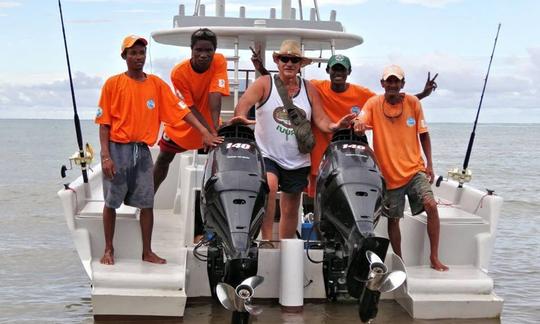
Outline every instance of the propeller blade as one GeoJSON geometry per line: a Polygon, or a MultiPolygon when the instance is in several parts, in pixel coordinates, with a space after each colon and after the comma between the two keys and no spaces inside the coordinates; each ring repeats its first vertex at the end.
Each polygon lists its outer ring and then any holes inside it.
{"type": "Polygon", "coordinates": [[[399,287],[404,283],[406,279],[406,275],[405,272],[398,270],[399,271],[394,271],[386,275],[381,285],[378,289],[379,291],[383,293],[392,291],[399,287]]]}
{"type": "Polygon", "coordinates": [[[260,276],[253,276],[244,280],[240,285],[247,285],[254,289],[260,285],[264,280],[264,277],[260,276]]]}
{"type": "Polygon", "coordinates": [[[247,312],[248,312],[252,315],[254,315],[256,316],[261,314],[263,310],[262,307],[253,305],[249,303],[245,303],[244,306],[247,312]]]}
{"type": "Polygon", "coordinates": [[[375,263],[383,263],[383,262],[378,255],[373,252],[368,250],[367,252],[366,250],[366,256],[370,264],[375,263]]]}
{"type": "Polygon", "coordinates": [[[235,289],[231,286],[225,283],[219,283],[216,287],[216,293],[218,298],[223,306],[228,310],[233,311],[237,311],[235,299],[236,299],[236,296],[235,289]]]}

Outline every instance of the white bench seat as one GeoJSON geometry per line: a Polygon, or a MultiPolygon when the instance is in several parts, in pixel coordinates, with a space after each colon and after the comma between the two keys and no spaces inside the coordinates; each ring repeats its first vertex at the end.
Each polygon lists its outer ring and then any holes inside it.
{"type": "MultiPolygon", "coordinates": [[[[468,212],[460,209],[458,205],[439,205],[438,210],[440,222],[442,224],[486,224],[485,220],[480,216],[468,212]]],[[[424,212],[413,217],[417,217],[424,222],[427,223],[427,214],[424,212]]]]}
{"type": "MultiPolygon", "coordinates": [[[[103,213],[104,201],[89,201],[80,212],[77,216],[80,217],[100,217],[101,219],[103,213]]],[[[117,217],[124,218],[136,218],[138,213],[138,208],[133,207],[122,204],[116,211],[117,217]]]]}

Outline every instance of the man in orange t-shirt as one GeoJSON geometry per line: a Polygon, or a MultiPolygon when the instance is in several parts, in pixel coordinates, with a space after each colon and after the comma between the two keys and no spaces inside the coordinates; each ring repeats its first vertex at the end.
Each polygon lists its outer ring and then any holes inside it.
{"type": "MultiPolygon", "coordinates": [[[[191,34],[191,58],[176,65],[171,72],[171,79],[177,95],[186,103],[197,118],[211,133],[215,135],[220,122],[221,102],[222,96],[229,96],[229,89],[226,60],[223,55],[215,52],[217,44],[217,36],[207,28],[202,28],[191,34]]],[[[154,180],[156,193],[162,181],[166,178],[170,164],[174,158],[175,154],[190,150],[203,148],[203,142],[199,133],[189,125],[185,123],[173,125],[166,123],[162,137],[159,142],[160,150],[154,170],[154,180]]]]}
{"type": "Polygon", "coordinates": [[[95,121],[99,125],[99,133],[101,148],[101,160],[104,200],[103,218],[105,241],[105,251],[100,263],[114,265],[114,254],[113,239],[117,208],[123,203],[141,209],[140,218],[143,246],[142,260],[149,262],[163,264],[167,261],[155,254],[151,248],[151,239],[153,224],[154,187],[152,174],[153,164],[148,146],[152,145],[156,142],[161,120],[173,125],[183,121],[190,123],[202,134],[205,144],[214,146],[222,142],[221,138],[211,134],[190,111],[186,104],[177,98],[166,83],[156,76],[144,73],[143,69],[145,61],[147,41],[142,37],[131,35],[124,39],[121,49],[121,56],[126,61],[127,71],[109,78],[104,84],[95,121]]]}
{"type": "Polygon", "coordinates": [[[439,260],[438,253],[440,225],[437,207],[431,188],[434,178],[431,154],[431,144],[420,101],[416,97],[399,92],[405,84],[404,73],[399,66],[391,65],[386,67],[382,75],[381,84],[385,91],[384,95],[379,95],[368,100],[359,116],[355,119],[354,128],[356,132],[363,132],[367,129],[373,129],[374,150],[386,184],[386,191],[384,195],[382,211],[384,216],[388,218],[388,234],[394,253],[401,257],[401,238],[399,222],[403,216],[406,194],[409,198],[409,202],[413,215],[426,211],[428,218],[427,230],[430,241],[431,252],[430,256],[431,268],[440,271],[447,271],[448,267],[439,260]],[[422,156],[422,150],[426,158],[426,164],[422,156]]]}
{"type": "MultiPolygon", "coordinates": [[[[331,121],[335,122],[345,115],[351,113],[358,114],[368,99],[376,95],[375,93],[365,87],[347,82],[347,78],[352,71],[350,59],[344,55],[337,54],[330,57],[327,64],[326,71],[329,75],[330,80],[311,80],[311,82],[319,92],[323,105],[325,111],[331,121]]],[[[313,198],[315,194],[316,180],[320,163],[325,152],[331,140],[332,134],[324,133],[320,131],[317,127],[312,127],[316,144],[311,153],[311,170],[308,188],[308,195],[313,198]]],[[[437,76],[431,79],[429,73],[424,90],[416,95],[420,99],[430,95],[433,90],[436,86],[435,80],[437,76]]]]}
{"type": "MultiPolygon", "coordinates": [[[[329,74],[330,80],[310,80],[311,84],[318,90],[324,109],[330,120],[335,121],[348,114],[353,113],[358,114],[367,100],[376,94],[370,90],[362,86],[346,82],[348,76],[351,72],[351,63],[347,56],[337,54],[330,57],[325,71],[329,74]]],[[[320,162],[331,140],[332,134],[322,132],[316,127],[312,127],[316,143],[311,153],[311,169],[308,188],[308,195],[314,198],[316,183],[316,177],[318,173],[320,162]]]]}

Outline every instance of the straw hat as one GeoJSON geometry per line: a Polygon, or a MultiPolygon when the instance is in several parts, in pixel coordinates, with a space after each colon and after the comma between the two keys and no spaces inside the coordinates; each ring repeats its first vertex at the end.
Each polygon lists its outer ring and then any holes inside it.
{"type": "Polygon", "coordinates": [[[301,47],[298,41],[294,40],[284,40],[282,43],[278,52],[273,52],[273,58],[275,62],[280,56],[290,56],[301,57],[302,59],[301,64],[301,68],[312,63],[312,60],[303,56],[302,54],[301,47]]]}

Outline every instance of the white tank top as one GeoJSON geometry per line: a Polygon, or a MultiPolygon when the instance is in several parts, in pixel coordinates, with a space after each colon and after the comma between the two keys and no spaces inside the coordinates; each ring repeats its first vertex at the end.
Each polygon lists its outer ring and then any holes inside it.
{"type": "MultiPolygon", "coordinates": [[[[293,129],[290,125],[287,111],[281,99],[272,76],[270,77],[271,87],[270,93],[267,100],[259,105],[256,110],[255,138],[263,156],[268,158],[274,161],[283,168],[289,170],[310,166],[310,154],[303,154],[299,152],[296,138],[293,129]]],[[[311,120],[311,103],[309,100],[306,89],[306,82],[303,78],[299,80],[300,90],[296,96],[292,98],[294,104],[305,112],[307,120],[311,120]]]]}

